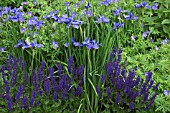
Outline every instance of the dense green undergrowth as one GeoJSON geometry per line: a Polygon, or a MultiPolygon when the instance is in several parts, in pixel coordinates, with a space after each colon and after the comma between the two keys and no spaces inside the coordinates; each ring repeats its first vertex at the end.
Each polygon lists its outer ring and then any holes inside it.
{"type": "Polygon", "coordinates": [[[4,112],[54,112],[61,113],[75,112],[100,113],[125,112],[148,113],[152,112],[159,113],[161,112],[166,113],[170,112],[170,82],[170,45],[169,41],[170,37],[170,4],[169,0],[148,0],[144,1],[140,0],[107,0],[103,1],[93,0],[89,1],[83,0],[78,1],[74,0],[45,0],[29,0],[25,1],[21,0],[4,0],[0,5],[0,78],[1,94],[0,111],[4,112]]]}

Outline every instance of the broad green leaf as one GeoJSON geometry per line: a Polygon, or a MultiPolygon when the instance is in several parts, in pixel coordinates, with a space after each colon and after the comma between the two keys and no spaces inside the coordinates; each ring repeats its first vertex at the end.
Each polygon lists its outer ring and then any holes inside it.
{"type": "Polygon", "coordinates": [[[165,25],[163,26],[163,30],[165,33],[169,33],[169,30],[167,26],[165,25]]]}
{"type": "Polygon", "coordinates": [[[168,19],[164,19],[161,24],[169,24],[170,22],[170,20],[168,19]]]}

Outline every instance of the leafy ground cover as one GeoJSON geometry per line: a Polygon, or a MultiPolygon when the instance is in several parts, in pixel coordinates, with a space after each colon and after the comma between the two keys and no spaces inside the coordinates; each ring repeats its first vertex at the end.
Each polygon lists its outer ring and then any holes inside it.
{"type": "Polygon", "coordinates": [[[82,0],[78,1],[74,0],[46,0],[8,1],[4,0],[0,5],[0,86],[0,111],[4,113],[9,112],[62,112],[66,113],[73,112],[81,113],[84,112],[89,113],[136,112],[144,112],[166,113],[170,112],[170,59],[170,45],[169,41],[170,37],[170,4],[169,0],[148,0],[144,1],[140,0],[110,0],[100,1],[96,0],[86,1],[82,0]]]}

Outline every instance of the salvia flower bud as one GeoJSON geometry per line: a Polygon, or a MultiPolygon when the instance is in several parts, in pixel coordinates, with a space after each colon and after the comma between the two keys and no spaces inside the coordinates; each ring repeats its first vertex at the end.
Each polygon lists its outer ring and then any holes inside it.
{"type": "Polygon", "coordinates": [[[66,96],[67,92],[66,90],[63,90],[61,99],[64,100],[66,96]]]}
{"type": "Polygon", "coordinates": [[[147,89],[148,90],[151,88],[154,82],[155,81],[151,80],[147,89]]]}
{"type": "Polygon", "coordinates": [[[116,104],[117,106],[120,99],[121,96],[119,91],[116,96],[115,102],[115,106],[116,104]]]}
{"type": "Polygon", "coordinates": [[[54,102],[58,101],[57,100],[58,95],[57,91],[54,91],[54,102]]]}
{"type": "Polygon", "coordinates": [[[43,86],[45,94],[48,95],[50,94],[51,86],[51,84],[48,78],[46,79],[45,80],[43,86]]]}
{"type": "Polygon", "coordinates": [[[152,76],[152,72],[148,71],[150,72],[145,73],[146,77],[146,81],[147,83],[151,80],[152,76]]]}
{"type": "Polygon", "coordinates": [[[68,59],[68,72],[71,73],[72,71],[73,65],[74,67],[73,61],[73,57],[70,56],[68,59]]]}
{"type": "Polygon", "coordinates": [[[21,103],[20,107],[23,108],[27,109],[28,106],[27,105],[28,97],[26,96],[24,96],[21,102],[21,103]]]}
{"type": "Polygon", "coordinates": [[[160,82],[155,85],[157,86],[154,86],[154,90],[157,90],[160,83],[160,82]]]}
{"type": "Polygon", "coordinates": [[[111,90],[109,86],[106,91],[108,98],[111,98],[111,90]]]}
{"type": "Polygon", "coordinates": [[[28,81],[28,77],[27,73],[24,73],[24,87],[26,85],[28,81]]]}
{"type": "Polygon", "coordinates": [[[58,73],[59,77],[62,73],[62,68],[61,64],[57,62],[58,73]]]}
{"type": "Polygon", "coordinates": [[[74,94],[76,96],[80,96],[82,92],[82,87],[78,86],[74,94]]]}
{"type": "Polygon", "coordinates": [[[16,83],[17,79],[17,74],[15,69],[12,74],[11,83],[9,84],[13,87],[16,83]]]}
{"type": "Polygon", "coordinates": [[[96,88],[95,86],[97,94],[100,94],[100,91],[98,85],[96,85],[96,88]]]}
{"type": "Polygon", "coordinates": [[[31,95],[30,104],[31,109],[32,108],[36,97],[36,91],[33,91],[31,95]]]}
{"type": "Polygon", "coordinates": [[[84,76],[82,76],[80,80],[80,85],[84,85],[84,76]]]}
{"type": "Polygon", "coordinates": [[[150,93],[145,93],[143,100],[143,104],[144,103],[147,101],[149,94],[150,93]]]}
{"type": "Polygon", "coordinates": [[[147,110],[151,107],[154,102],[155,101],[151,101],[146,107],[145,110],[147,110]]]}
{"type": "Polygon", "coordinates": [[[157,94],[156,92],[150,99],[150,101],[154,101],[155,97],[156,99],[157,94]]]}
{"type": "Polygon", "coordinates": [[[11,113],[13,108],[11,107],[13,106],[12,103],[13,102],[7,101],[8,108],[11,113]]]}
{"type": "Polygon", "coordinates": [[[133,110],[134,108],[134,102],[130,102],[130,110],[133,110]]]}
{"type": "Polygon", "coordinates": [[[104,83],[105,79],[104,75],[102,74],[100,78],[101,83],[104,83]]]}
{"type": "Polygon", "coordinates": [[[140,78],[139,75],[136,79],[135,83],[135,87],[136,85],[137,87],[140,82],[140,78]]]}
{"type": "Polygon", "coordinates": [[[16,102],[18,102],[23,92],[24,88],[23,84],[22,86],[21,84],[18,88],[18,93],[16,95],[16,102]]]}
{"type": "Polygon", "coordinates": [[[37,106],[40,104],[40,101],[39,101],[34,104],[37,106]]]}
{"type": "Polygon", "coordinates": [[[144,82],[141,89],[141,93],[139,94],[143,95],[145,93],[146,89],[146,84],[144,82]]]}

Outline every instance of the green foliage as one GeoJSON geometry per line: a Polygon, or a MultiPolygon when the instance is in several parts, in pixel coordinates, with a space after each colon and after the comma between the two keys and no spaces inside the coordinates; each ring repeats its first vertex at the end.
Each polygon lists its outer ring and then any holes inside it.
{"type": "MultiPolygon", "coordinates": [[[[163,95],[163,91],[167,89],[168,90],[170,90],[170,82],[169,84],[170,78],[170,68],[169,70],[170,64],[170,54],[169,56],[170,51],[170,47],[169,42],[167,45],[163,45],[159,50],[153,50],[147,53],[143,54],[139,54],[135,55],[129,51],[128,52],[128,48],[125,48],[124,57],[127,57],[127,61],[129,64],[133,64],[139,67],[137,72],[140,76],[141,75],[148,71],[149,69],[152,73],[153,71],[153,78],[156,82],[160,82],[159,91],[160,92],[156,100],[155,105],[155,111],[159,113],[160,112],[169,112],[170,108],[169,104],[169,99],[163,95]]],[[[134,45],[136,48],[138,45],[139,44],[134,45]]]]}
{"type": "MultiPolygon", "coordinates": [[[[166,97],[162,94],[158,95],[158,96],[155,101],[156,108],[155,111],[159,113],[159,112],[166,113],[170,112],[170,95],[167,97],[166,97]]],[[[170,88],[169,87],[169,89],[170,89],[170,88]]]]}
{"type": "Polygon", "coordinates": [[[148,18],[145,19],[147,19],[146,21],[147,23],[146,22],[147,26],[151,29],[149,30],[152,30],[153,34],[158,35],[160,37],[170,37],[170,32],[169,34],[170,28],[170,1],[168,0],[156,0],[153,2],[157,3],[155,2],[159,3],[159,10],[153,13],[152,12],[152,16],[148,18]]]}
{"type": "MultiPolygon", "coordinates": [[[[28,66],[27,70],[31,70],[35,68],[39,65],[40,61],[44,60],[47,66],[55,66],[55,61],[63,62],[64,65],[67,60],[68,56],[73,56],[77,66],[83,63],[85,67],[84,80],[85,78],[84,94],[84,98],[79,104],[79,102],[75,105],[79,112],[96,112],[99,107],[95,87],[95,85],[104,71],[104,65],[109,59],[109,53],[115,46],[123,48],[123,59],[127,59],[129,69],[136,65],[139,68],[137,72],[142,78],[146,78],[143,75],[149,70],[153,72],[154,77],[153,78],[156,82],[160,82],[159,94],[155,104],[148,112],[155,110],[155,112],[169,112],[169,100],[162,94],[165,89],[170,89],[170,68],[170,55],[169,57],[170,49],[169,43],[166,45],[161,46],[161,41],[166,38],[170,39],[170,4],[169,0],[147,0],[149,5],[153,6],[156,1],[159,5],[158,10],[153,10],[144,8],[136,9],[135,4],[143,2],[140,0],[120,0],[120,2],[111,4],[107,7],[103,5],[99,6],[100,0],[85,0],[85,3],[80,5],[76,10],[73,5],[77,0],[69,0],[71,4],[71,12],[76,12],[76,16],[75,19],[83,21],[83,23],[78,30],[72,27],[66,28],[67,25],[55,23],[53,19],[47,20],[42,17],[49,14],[51,11],[58,10],[58,16],[60,17],[64,14],[68,15],[67,9],[64,3],[68,0],[37,0],[37,5],[33,4],[33,0],[27,0],[28,4],[23,6],[23,10],[25,20],[22,24],[21,22],[15,23],[11,21],[6,22],[2,21],[8,16],[4,14],[0,21],[0,38],[0,47],[4,47],[6,48],[5,52],[0,52],[0,66],[5,63],[6,60],[10,54],[19,58],[21,55],[26,62],[28,66]],[[21,28],[27,28],[27,20],[31,18],[25,13],[29,11],[40,20],[44,21],[45,25],[38,29],[34,27],[30,30],[28,29],[23,33],[19,32],[21,28]],[[96,50],[93,49],[89,50],[85,47],[76,47],[70,44],[72,43],[71,38],[74,37],[76,42],[82,43],[87,37],[92,40],[96,39],[97,42],[103,44],[96,50]],[[43,44],[43,48],[29,48],[24,50],[20,47],[15,49],[14,47],[18,42],[18,40],[28,41],[32,42],[35,38],[39,44],[43,44]],[[91,1],[93,16],[89,18],[83,14],[84,6],[89,1],[91,1]],[[95,22],[97,18],[103,15],[110,20],[108,24],[104,23],[99,24],[95,22]],[[125,20],[124,16],[130,12],[139,18],[137,20],[125,20]],[[122,13],[116,18],[113,14],[113,10],[115,10],[119,7],[126,11],[122,13]],[[124,22],[124,26],[116,30],[112,30],[115,22],[124,22]],[[57,41],[60,46],[56,49],[51,45],[52,40],[57,41]],[[149,29],[151,31],[146,38],[142,38],[142,33],[149,29]],[[64,47],[65,42],[69,42],[69,48],[64,47]],[[154,50],[157,45],[160,49],[158,51],[154,50]],[[130,39],[131,36],[136,36],[135,40],[130,39]],[[154,44],[149,40],[154,39],[154,44]],[[145,26],[141,27],[143,23],[145,26]]],[[[35,107],[33,111],[41,111],[41,106],[44,112],[69,112],[69,107],[71,107],[67,101],[64,107],[61,103],[53,103],[44,99],[44,103],[41,103],[40,107],[35,107]]],[[[9,6],[18,8],[23,0],[3,0],[0,4],[1,7],[9,6]]],[[[108,113],[109,109],[111,109],[115,112],[122,108],[115,108],[114,106],[103,103],[103,104],[107,109],[103,110],[103,113],[108,113]]],[[[74,102],[76,100],[71,100],[70,104],[74,102]]],[[[8,112],[5,108],[2,112],[8,112]]],[[[2,103],[0,105],[4,105],[7,103],[2,103]]],[[[0,83],[3,84],[0,78],[0,83]]]]}
{"type": "Polygon", "coordinates": [[[27,1],[28,0],[3,0],[0,2],[0,6],[5,7],[6,6],[19,7],[22,2],[27,1]]]}

